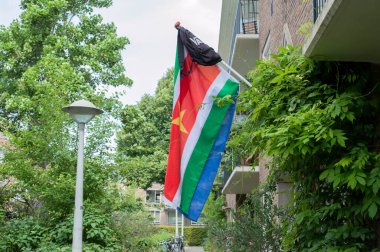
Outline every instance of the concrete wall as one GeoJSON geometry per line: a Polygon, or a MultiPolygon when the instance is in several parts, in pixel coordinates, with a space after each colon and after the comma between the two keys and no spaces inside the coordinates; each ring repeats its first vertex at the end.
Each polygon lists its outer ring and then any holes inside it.
{"type": "Polygon", "coordinates": [[[238,0],[223,0],[222,3],[221,18],[219,34],[219,37],[218,52],[225,61],[228,62],[230,55],[231,48],[232,44],[233,33],[236,16],[238,4],[238,0]]]}

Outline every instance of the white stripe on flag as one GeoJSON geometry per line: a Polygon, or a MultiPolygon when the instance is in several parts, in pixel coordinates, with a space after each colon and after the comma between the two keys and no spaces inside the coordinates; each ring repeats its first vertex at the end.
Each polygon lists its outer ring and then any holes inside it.
{"type": "Polygon", "coordinates": [[[180,183],[174,198],[173,199],[173,204],[175,207],[179,207],[181,200],[182,187],[183,179],[189,160],[201,133],[205,122],[206,121],[211,110],[213,105],[213,96],[217,96],[229,78],[230,77],[225,71],[221,71],[216,78],[208,90],[203,101],[203,103],[197,115],[196,120],[192,129],[189,135],[183,150],[181,160],[181,165],[180,169],[181,173],[180,183]]]}

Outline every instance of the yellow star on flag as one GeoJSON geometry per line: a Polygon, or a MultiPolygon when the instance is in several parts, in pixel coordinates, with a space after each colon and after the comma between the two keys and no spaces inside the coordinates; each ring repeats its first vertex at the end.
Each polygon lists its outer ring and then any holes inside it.
{"type": "Polygon", "coordinates": [[[180,131],[186,134],[188,134],[188,132],[184,126],[182,122],[183,115],[185,114],[186,110],[182,110],[184,111],[181,111],[179,117],[176,118],[172,120],[172,124],[177,125],[180,127],[180,131]]]}

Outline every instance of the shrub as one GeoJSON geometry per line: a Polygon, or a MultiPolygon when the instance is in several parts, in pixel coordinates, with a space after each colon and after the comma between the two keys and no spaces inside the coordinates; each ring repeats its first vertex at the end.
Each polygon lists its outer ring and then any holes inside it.
{"type": "Polygon", "coordinates": [[[0,251],[14,251],[35,250],[42,239],[47,230],[47,229],[40,225],[36,219],[32,217],[26,217],[22,219],[17,219],[6,222],[5,225],[0,228],[0,236],[1,234],[0,243],[0,251]]]}
{"type": "MultiPolygon", "coordinates": [[[[207,237],[207,229],[206,227],[192,226],[185,226],[184,229],[184,241],[186,245],[191,246],[199,246],[203,245],[204,242],[207,237]]],[[[164,230],[169,233],[173,236],[175,235],[175,226],[159,226],[158,229],[163,230],[164,230]]],[[[180,231],[180,226],[179,229],[180,231]]]]}
{"type": "Polygon", "coordinates": [[[370,65],[361,63],[337,62],[317,62],[307,58],[301,54],[301,48],[280,48],[278,55],[272,55],[272,59],[260,61],[256,68],[250,75],[252,82],[252,88],[240,94],[240,109],[246,112],[247,118],[232,141],[235,151],[244,150],[242,154],[268,156],[272,158],[268,165],[275,180],[285,173],[292,183],[293,190],[292,203],[288,205],[290,218],[282,218],[283,235],[281,239],[282,249],[286,251],[370,251],[376,247],[376,232],[380,218],[380,155],[377,147],[379,142],[378,125],[379,104],[378,95],[379,89],[373,78],[370,65]]]}

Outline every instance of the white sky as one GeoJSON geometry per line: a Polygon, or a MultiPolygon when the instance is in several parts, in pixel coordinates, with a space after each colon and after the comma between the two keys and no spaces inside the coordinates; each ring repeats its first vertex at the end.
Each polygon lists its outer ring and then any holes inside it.
{"type": "MultiPolygon", "coordinates": [[[[221,9],[222,0],[127,0],[113,0],[113,5],[107,9],[99,10],[103,17],[105,22],[114,22],[117,27],[119,35],[128,37],[130,43],[122,53],[127,76],[134,81],[132,88],[125,88],[126,94],[122,99],[123,104],[135,104],[142,96],[145,93],[153,94],[159,80],[165,73],[167,69],[173,66],[174,62],[177,32],[174,28],[175,21],[180,21],[183,26],[191,31],[204,42],[217,50],[221,9]]],[[[0,24],[7,25],[20,14],[19,5],[19,0],[0,0],[0,24]]]]}

